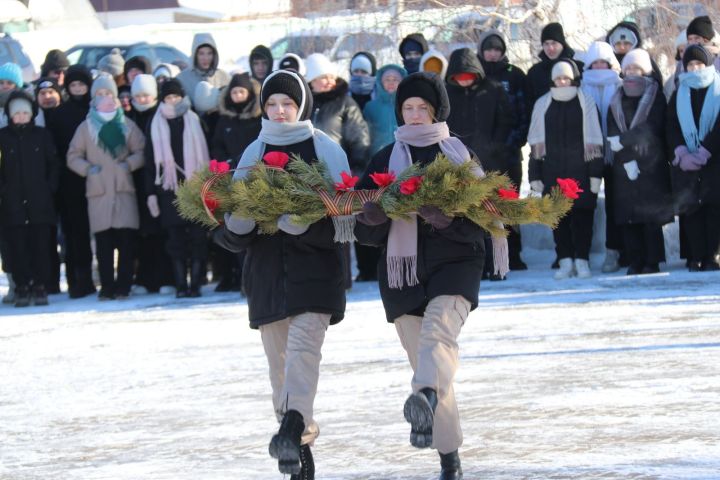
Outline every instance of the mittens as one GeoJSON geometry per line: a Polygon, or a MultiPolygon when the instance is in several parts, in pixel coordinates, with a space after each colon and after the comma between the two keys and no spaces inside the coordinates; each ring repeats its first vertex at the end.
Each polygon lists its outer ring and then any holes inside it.
{"type": "Polygon", "coordinates": [[[309,225],[298,225],[292,221],[291,215],[287,214],[283,214],[277,221],[277,225],[280,230],[291,235],[300,235],[304,233],[309,229],[309,225]]]}
{"type": "Polygon", "coordinates": [[[630,181],[634,181],[636,180],[641,172],[640,172],[638,164],[636,160],[631,161],[623,164],[623,166],[630,181]]]}
{"type": "Polygon", "coordinates": [[[446,228],[452,223],[453,218],[446,215],[437,207],[433,206],[422,206],[418,208],[418,213],[425,221],[438,230],[446,228]]]}
{"type": "Polygon", "coordinates": [[[356,220],[361,223],[368,226],[377,226],[387,222],[389,218],[377,203],[371,202],[366,202],[363,206],[363,211],[356,216],[356,220]]]}

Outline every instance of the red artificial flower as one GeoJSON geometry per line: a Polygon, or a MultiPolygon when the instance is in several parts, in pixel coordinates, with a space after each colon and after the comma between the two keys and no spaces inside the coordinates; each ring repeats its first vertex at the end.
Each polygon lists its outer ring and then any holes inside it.
{"type": "Polygon", "coordinates": [[[388,172],[386,173],[374,173],[369,175],[373,181],[378,187],[382,188],[390,186],[396,179],[394,172],[388,172]]]}
{"type": "Polygon", "coordinates": [[[347,172],[343,171],[341,175],[343,181],[335,183],[335,187],[336,191],[341,192],[346,192],[351,190],[356,184],[359,180],[359,177],[349,175],[347,172]]]}
{"type": "Polygon", "coordinates": [[[400,183],[400,192],[404,195],[410,195],[416,192],[419,188],[423,181],[423,176],[414,176],[400,183]]]}
{"type": "Polygon", "coordinates": [[[215,160],[211,160],[209,163],[209,168],[210,172],[217,174],[223,174],[229,172],[231,166],[226,162],[219,161],[215,160]]]}
{"type": "Polygon", "coordinates": [[[579,193],[585,192],[581,189],[577,180],[570,178],[562,179],[557,177],[556,181],[560,187],[561,191],[567,198],[574,199],[579,199],[579,193]]]}
{"type": "Polygon", "coordinates": [[[498,189],[498,194],[500,198],[510,200],[519,198],[519,194],[514,186],[510,186],[509,188],[505,189],[502,188],[498,189]]]}
{"type": "Polygon", "coordinates": [[[286,153],[277,151],[275,151],[266,153],[263,157],[263,160],[267,165],[275,168],[284,169],[289,160],[289,157],[286,153]]]}
{"type": "Polygon", "coordinates": [[[214,214],[216,209],[220,206],[220,202],[218,201],[212,192],[208,192],[205,197],[204,195],[203,201],[205,205],[210,211],[214,216],[214,214]]]}

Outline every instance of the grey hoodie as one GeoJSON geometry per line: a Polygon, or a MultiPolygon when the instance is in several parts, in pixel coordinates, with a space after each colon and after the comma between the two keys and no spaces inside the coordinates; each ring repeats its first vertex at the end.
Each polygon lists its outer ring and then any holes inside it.
{"type": "Polygon", "coordinates": [[[199,33],[194,36],[192,50],[193,66],[182,71],[177,77],[178,80],[182,85],[186,93],[190,98],[193,104],[196,102],[194,97],[197,84],[202,81],[206,81],[215,87],[220,88],[225,86],[229,83],[230,79],[229,75],[224,71],[217,68],[219,60],[218,51],[214,39],[210,33],[199,33]],[[213,62],[209,70],[200,70],[197,64],[197,55],[198,49],[203,46],[208,46],[212,48],[215,54],[213,62]]]}

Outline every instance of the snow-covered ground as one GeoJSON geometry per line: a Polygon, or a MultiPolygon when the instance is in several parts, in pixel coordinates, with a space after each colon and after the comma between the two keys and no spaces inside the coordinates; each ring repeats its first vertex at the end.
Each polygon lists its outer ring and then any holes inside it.
{"type": "MultiPolygon", "coordinates": [[[[642,277],[598,274],[590,280],[553,281],[550,269],[551,252],[528,254],[531,271],[512,274],[507,282],[483,283],[479,307],[468,320],[461,335],[461,363],[456,386],[466,440],[461,450],[466,479],[719,479],[720,472],[720,273],[687,273],[678,262],[665,268],[666,273],[642,277]]],[[[266,449],[275,428],[265,361],[258,333],[247,328],[247,305],[235,294],[214,294],[208,286],[202,299],[176,301],[172,295],[138,296],[124,302],[70,301],[65,295],[53,296],[49,307],[22,309],[0,306],[0,477],[4,480],[149,480],[282,479],[266,449]]],[[[316,407],[322,433],[315,446],[318,479],[382,479],[423,480],[437,478],[438,464],[436,452],[414,450],[408,443],[408,427],[401,414],[411,374],[393,327],[385,322],[376,286],[358,283],[349,294],[346,320],[328,331],[316,407]]]]}

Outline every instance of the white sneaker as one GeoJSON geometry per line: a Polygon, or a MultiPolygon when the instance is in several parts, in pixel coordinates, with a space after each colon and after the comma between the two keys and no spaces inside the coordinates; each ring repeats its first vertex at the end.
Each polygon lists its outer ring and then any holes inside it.
{"type": "Polygon", "coordinates": [[[575,275],[575,270],[572,258],[563,258],[559,260],[559,268],[554,275],[554,279],[559,280],[566,279],[571,277],[575,275]]]}
{"type": "Polygon", "coordinates": [[[133,285],[131,289],[131,292],[135,295],[146,295],[149,293],[148,292],[147,288],[141,285],[133,285]]]}
{"type": "Polygon", "coordinates": [[[583,279],[591,278],[592,276],[590,269],[588,260],[580,259],[576,259],[574,262],[574,267],[578,278],[583,279]]]}
{"type": "Polygon", "coordinates": [[[604,273],[612,273],[617,271],[620,269],[619,260],[619,251],[611,249],[606,249],[606,256],[603,264],[601,270],[604,273]]]}

